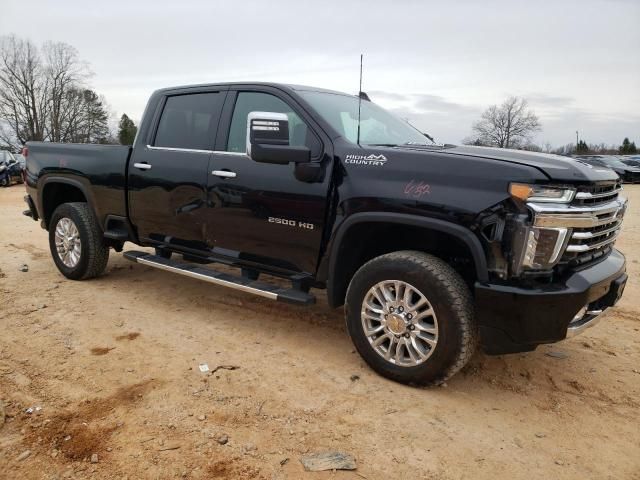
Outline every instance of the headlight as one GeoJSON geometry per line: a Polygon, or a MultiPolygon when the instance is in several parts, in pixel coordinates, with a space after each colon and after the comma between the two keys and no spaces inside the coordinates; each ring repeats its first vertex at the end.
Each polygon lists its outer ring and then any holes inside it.
{"type": "Polygon", "coordinates": [[[5,165],[1,165],[0,168],[0,172],[2,172],[6,170],[6,166],[5,165]]]}
{"type": "Polygon", "coordinates": [[[547,186],[512,183],[509,187],[509,191],[512,197],[525,202],[568,203],[572,201],[575,195],[576,191],[575,189],[554,187],[547,186]]]}
{"type": "Polygon", "coordinates": [[[531,227],[526,229],[526,242],[524,246],[521,264],[523,268],[537,270],[544,270],[552,268],[559,259],[567,238],[568,232],[568,228],[541,228],[531,227]]]}

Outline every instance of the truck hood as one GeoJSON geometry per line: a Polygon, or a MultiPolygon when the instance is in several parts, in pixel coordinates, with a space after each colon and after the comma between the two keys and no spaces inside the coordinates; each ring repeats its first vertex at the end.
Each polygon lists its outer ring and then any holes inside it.
{"type": "Polygon", "coordinates": [[[591,165],[579,160],[557,155],[507,149],[470,146],[456,146],[449,148],[445,148],[441,153],[456,155],[460,155],[491,159],[534,167],[549,177],[551,181],[562,182],[591,182],[616,180],[619,176],[611,169],[591,165]]]}

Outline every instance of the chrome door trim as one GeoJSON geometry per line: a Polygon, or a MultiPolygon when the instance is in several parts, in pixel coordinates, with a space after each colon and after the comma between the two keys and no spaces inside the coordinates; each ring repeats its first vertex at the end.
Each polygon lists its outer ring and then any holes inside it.
{"type": "Polygon", "coordinates": [[[213,151],[211,152],[220,155],[239,156],[247,156],[248,158],[248,154],[243,152],[238,152],[220,151],[213,151]]]}
{"type": "Polygon", "coordinates": [[[194,149],[183,148],[171,147],[161,147],[146,145],[146,148],[150,150],[162,151],[185,152],[196,153],[211,154],[215,154],[237,156],[247,156],[246,152],[240,152],[218,151],[214,150],[194,149]]]}
{"type": "Polygon", "coordinates": [[[212,150],[190,149],[184,148],[162,147],[158,147],[149,145],[145,146],[150,150],[165,151],[183,152],[200,153],[209,154],[214,152],[212,150]]]}

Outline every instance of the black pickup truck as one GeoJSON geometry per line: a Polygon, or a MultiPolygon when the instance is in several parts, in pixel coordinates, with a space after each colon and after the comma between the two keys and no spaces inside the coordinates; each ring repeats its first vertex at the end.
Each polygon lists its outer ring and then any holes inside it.
{"type": "Polygon", "coordinates": [[[127,251],[125,257],[135,262],[280,301],[311,305],[315,300],[311,288],[326,289],[330,307],[344,306],[348,331],[359,353],[374,370],[397,381],[424,385],[441,383],[465,365],[478,343],[490,354],[530,351],[540,344],[560,341],[593,325],[621,296],[627,279],[624,256],[613,248],[626,207],[619,179],[613,171],[557,156],[498,149],[434,144],[421,132],[372,103],[364,93],[356,96],[316,88],[262,83],[187,86],[160,90],[151,95],[133,146],[70,145],[28,142],[26,180],[28,214],[48,231],[53,261],[65,277],[78,280],[94,277],[105,271],[110,247],[119,252],[127,241],[156,251],[127,251]],[[215,270],[215,263],[238,268],[236,275],[215,270]]]}

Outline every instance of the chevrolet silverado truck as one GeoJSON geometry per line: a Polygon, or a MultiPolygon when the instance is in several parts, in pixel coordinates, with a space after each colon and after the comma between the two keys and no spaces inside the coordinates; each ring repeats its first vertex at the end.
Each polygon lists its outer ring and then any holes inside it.
{"type": "Polygon", "coordinates": [[[279,301],[308,305],[315,302],[314,289],[325,289],[330,307],[344,306],[347,328],[356,349],[375,371],[398,382],[423,385],[439,385],[465,365],[479,344],[489,354],[522,352],[575,335],[598,322],[604,310],[618,302],[627,280],[624,256],[614,248],[626,207],[619,178],[612,170],[557,156],[501,149],[434,144],[428,136],[371,102],[365,94],[351,95],[310,87],[265,83],[232,83],[162,89],[151,94],[133,146],[80,145],[28,142],[26,180],[28,215],[48,230],[51,255],[59,271],[70,280],[88,279],[104,273],[110,249],[121,252],[126,241],[151,249],[123,253],[133,262],[279,301]]]}

